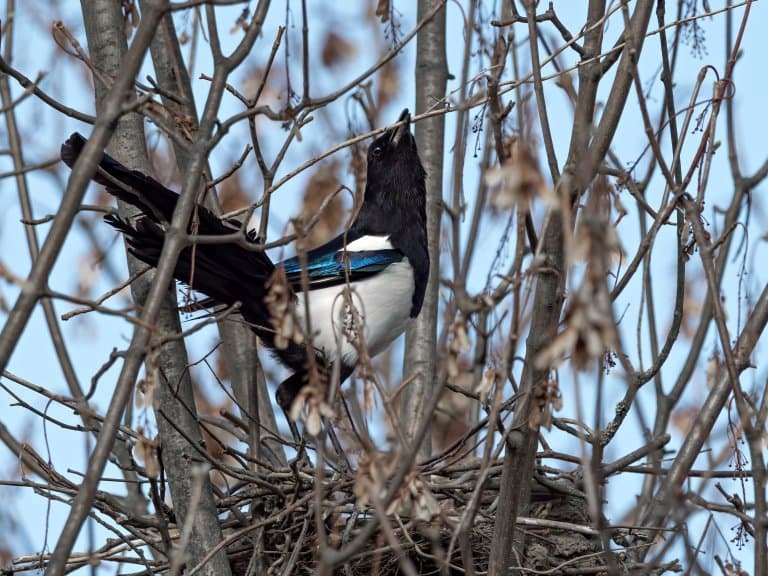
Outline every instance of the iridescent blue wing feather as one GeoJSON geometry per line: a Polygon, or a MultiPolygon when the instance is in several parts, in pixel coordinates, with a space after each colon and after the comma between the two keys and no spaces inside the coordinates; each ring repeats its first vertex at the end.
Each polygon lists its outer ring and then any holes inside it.
{"type": "MultiPolygon", "coordinates": [[[[306,271],[310,290],[341,284],[348,281],[353,282],[375,275],[394,263],[399,262],[404,258],[403,252],[393,249],[388,250],[358,251],[353,252],[342,250],[330,252],[321,255],[311,253],[307,254],[307,266],[306,271]]],[[[298,257],[293,257],[279,264],[285,269],[288,281],[295,290],[301,291],[302,277],[302,266],[298,257]]]]}

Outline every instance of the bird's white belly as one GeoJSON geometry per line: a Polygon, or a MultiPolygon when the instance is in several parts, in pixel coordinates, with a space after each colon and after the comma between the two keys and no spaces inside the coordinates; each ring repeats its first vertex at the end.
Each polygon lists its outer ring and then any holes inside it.
{"type": "MultiPolygon", "coordinates": [[[[340,357],[345,365],[354,366],[358,360],[357,346],[350,341],[357,339],[364,343],[370,357],[379,354],[405,330],[409,321],[413,294],[415,290],[412,267],[406,258],[371,277],[354,283],[313,290],[309,292],[309,306],[313,346],[325,353],[330,361],[340,357]],[[351,311],[344,296],[348,288],[356,313],[351,311]],[[353,323],[356,316],[359,323],[353,323]]],[[[298,293],[297,315],[303,329],[306,329],[306,313],[304,293],[298,293]]]]}

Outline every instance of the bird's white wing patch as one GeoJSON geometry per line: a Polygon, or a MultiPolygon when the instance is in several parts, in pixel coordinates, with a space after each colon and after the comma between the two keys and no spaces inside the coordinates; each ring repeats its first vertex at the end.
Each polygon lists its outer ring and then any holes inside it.
{"type": "MultiPolygon", "coordinates": [[[[402,262],[393,263],[377,275],[351,283],[351,297],[361,324],[360,329],[349,325],[350,310],[341,294],[347,289],[346,284],[309,291],[309,306],[313,336],[313,344],[317,349],[322,350],[333,360],[338,357],[348,366],[354,366],[358,359],[357,349],[349,340],[350,336],[363,337],[371,358],[380,353],[405,330],[410,320],[410,313],[415,286],[412,267],[406,258],[402,262]]],[[[306,312],[304,294],[299,293],[297,303],[297,317],[304,327],[306,312]]]]}
{"type": "Polygon", "coordinates": [[[351,252],[373,251],[380,250],[392,250],[393,248],[388,236],[382,236],[366,235],[351,242],[346,245],[346,251],[351,252]]]}

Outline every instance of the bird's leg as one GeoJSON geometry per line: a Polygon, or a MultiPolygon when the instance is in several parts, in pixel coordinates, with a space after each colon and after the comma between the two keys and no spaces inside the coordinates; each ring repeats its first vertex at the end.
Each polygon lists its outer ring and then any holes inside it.
{"type": "Polygon", "coordinates": [[[297,475],[297,482],[298,480],[298,471],[306,466],[307,467],[311,467],[311,463],[306,450],[306,441],[304,437],[300,432],[296,424],[292,419],[288,410],[283,409],[284,414],[293,438],[294,444],[297,454],[295,458],[289,462],[290,467],[292,468],[297,475]]]}
{"type": "Polygon", "coordinates": [[[291,433],[297,453],[295,460],[291,463],[291,467],[301,464],[300,468],[311,463],[305,450],[306,442],[290,414],[292,405],[301,388],[306,384],[306,373],[302,371],[294,373],[285,380],[277,387],[276,396],[277,403],[282,410],[291,433]]]}
{"type": "MultiPolygon", "coordinates": [[[[348,472],[352,470],[351,464],[335,432],[332,420],[326,420],[327,432],[337,457],[342,463],[348,472]]],[[[343,382],[352,374],[354,368],[340,364],[338,367],[339,386],[343,382]]],[[[345,404],[343,396],[340,392],[340,388],[336,388],[337,396],[336,405],[345,404]]],[[[333,396],[331,387],[329,386],[328,394],[332,398],[333,396]]],[[[335,378],[328,380],[336,382],[335,378]]]]}
{"type": "Polygon", "coordinates": [[[346,472],[350,472],[352,469],[351,465],[343,448],[335,432],[332,422],[328,419],[327,424],[327,432],[337,457],[341,462],[346,472]]]}

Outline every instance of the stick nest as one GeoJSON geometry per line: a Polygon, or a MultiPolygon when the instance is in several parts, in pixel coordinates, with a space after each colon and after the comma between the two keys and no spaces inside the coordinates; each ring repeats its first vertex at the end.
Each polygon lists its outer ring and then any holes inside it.
{"type": "MultiPolygon", "coordinates": [[[[360,481],[361,470],[346,473],[286,472],[269,475],[273,489],[246,487],[237,493],[240,511],[226,519],[224,526],[233,574],[314,574],[320,570],[350,576],[436,574],[486,574],[495,530],[495,514],[502,466],[500,462],[484,468],[478,460],[449,467],[436,464],[406,478],[392,503],[385,509],[371,482],[360,481]],[[372,529],[371,522],[377,527],[359,547],[356,538],[372,529]],[[484,489],[477,491],[478,480],[485,475],[484,489]],[[249,513],[243,513],[245,501],[251,501],[249,513]],[[464,568],[467,562],[473,563],[470,572],[464,568]],[[319,479],[323,489],[314,491],[319,479]]],[[[522,566],[533,574],[608,574],[609,568],[604,546],[611,546],[614,574],[662,574],[680,569],[677,563],[656,567],[634,564],[622,550],[627,532],[607,527],[602,538],[589,515],[587,501],[577,482],[567,476],[541,473],[530,483],[531,501],[523,517],[518,518],[517,529],[522,566]]]]}

